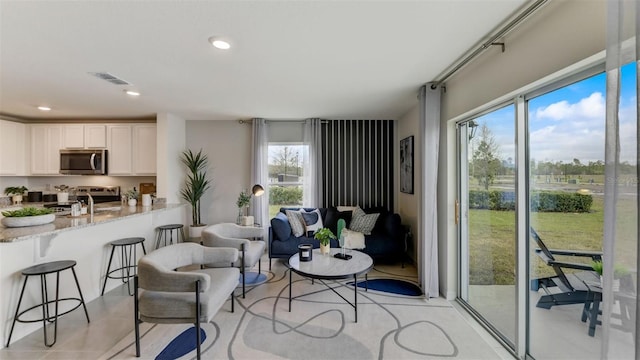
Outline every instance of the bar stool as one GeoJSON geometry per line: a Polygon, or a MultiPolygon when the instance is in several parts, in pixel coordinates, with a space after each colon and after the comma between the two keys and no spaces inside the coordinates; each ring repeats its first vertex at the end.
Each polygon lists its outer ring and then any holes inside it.
{"type": "Polygon", "coordinates": [[[125,238],[113,241],[109,244],[112,246],[111,253],[104,281],[101,294],[103,297],[107,281],[109,278],[114,279],[121,279],[123,283],[127,283],[127,288],[129,295],[133,295],[133,292],[129,285],[129,279],[133,277],[137,274],[137,256],[136,245],[141,244],[144,255],[146,255],[146,250],[144,244],[145,238],[141,237],[134,237],[130,238],[125,238]],[[121,267],[111,270],[110,269],[116,247],[120,247],[120,261],[121,267]],[[121,271],[120,276],[111,274],[118,271],[121,271]]]}
{"type": "Polygon", "coordinates": [[[58,317],[66,314],[76,309],[82,304],[88,323],[90,322],[87,310],[80,287],[74,268],[76,261],[70,260],[63,260],[61,261],[55,261],[36,265],[26,268],[22,272],[25,278],[11,328],[7,342],[6,347],[9,347],[11,337],[16,321],[26,323],[31,323],[41,321],[43,322],[44,342],[47,347],[53,346],[57,339],[57,323],[58,317]],[[28,280],[30,276],[36,276],[40,275],[42,303],[38,304],[20,312],[20,307],[28,280]],[[79,294],[79,298],[59,298],[59,284],[60,272],[69,269],[71,269],[79,294]],[[55,300],[50,300],[47,293],[48,289],[47,284],[46,275],[56,273],[56,295],[55,300]],[[21,320],[20,317],[26,313],[39,307],[42,307],[42,318],[30,320],[21,320]],[[78,301],[78,304],[72,308],[60,314],[58,312],[58,303],[64,301],[78,301]],[[54,329],[53,342],[49,344],[46,327],[47,322],[54,324],[54,329]],[[55,303],[55,314],[51,316],[49,308],[51,303],[55,303]]]}
{"type": "Polygon", "coordinates": [[[167,231],[169,234],[169,244],[173,244],[173,231],[176,230],[176,243],[180,242],[180,234],[182,237],[182,242],[185,242],[186,238],[184,234],[184,226],[181,224],[167,224],[169,225],[164,225],[157,227],[158,231],[158,235],[156,241],[155,248],[158,249],[162,240],[165,242],[163,246],[167,246],[167,231]]]}

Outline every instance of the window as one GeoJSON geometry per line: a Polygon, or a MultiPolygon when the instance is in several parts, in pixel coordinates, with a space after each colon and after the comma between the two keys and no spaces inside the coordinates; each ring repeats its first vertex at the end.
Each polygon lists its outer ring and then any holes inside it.
{"type": "Polygon", "coordinates": [[[269,191],[269,214],[270,218],[275,216],[281,207],[301,207],[303,203],[304,167],[305,161],[304,161],[308,146],[294,143],[269,143],[269,147],[268,151],[269,157],[268,161],[269,177],[268,181],[269,191]]]}

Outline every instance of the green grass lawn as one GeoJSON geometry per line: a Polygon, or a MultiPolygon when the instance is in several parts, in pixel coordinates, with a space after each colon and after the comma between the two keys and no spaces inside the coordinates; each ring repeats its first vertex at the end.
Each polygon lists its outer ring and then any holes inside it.
{"type": "MultiPolygon", "coordinates": [[[[516,276],[515,260],[516,256],[515,211],[469,210],[469,238],[470,284],[514,284],[516,276]]],[[[603,229],[603,196],[594,196],[593,206],[589,213],[532,213],[530,223],[549,248],[585,250],[602,250],[603,229]]],[[[619,264],[628,268],[635,267],[637,216],[635,199],[622,199],[618,204],[618,223],[616,253],[616,258],[619,264]]],[[[536,278],[550,276],[554,274],[552,269],[541,261],[533,252],[536,244],[531,244],[532,254],[530,258],[532,266],[531,277],[536,278]]],[[[576,263],[576,257],[569,260],[576,263]]]]}

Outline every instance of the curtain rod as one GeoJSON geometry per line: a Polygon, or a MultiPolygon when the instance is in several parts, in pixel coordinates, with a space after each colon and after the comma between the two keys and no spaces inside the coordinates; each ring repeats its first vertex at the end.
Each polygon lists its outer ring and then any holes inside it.
{"type": "Polygon", "coordinates": [[[499,38],[503,37],[545,4],[549,0],[538,0],[520,13],[512,20],[500,29],[487,40],[483,42],[480,46],[469,54],[469,52],[458,60],[457,64],[443,75],[439,75],[435,80],[431,82],[431,88],[434,89],[439,85],[443,83],[456,73],[476,57],[485,51],[490,47],[496,45],[501,45],[504,53],[505,44],[496,42],[499,38]]]}

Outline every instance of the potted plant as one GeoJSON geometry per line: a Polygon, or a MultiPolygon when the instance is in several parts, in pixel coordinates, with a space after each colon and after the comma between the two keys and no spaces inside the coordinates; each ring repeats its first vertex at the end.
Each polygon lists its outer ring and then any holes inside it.
{"type": "Polygon", "coordinates": [[[200,237],[202,229],[207,225],[201,222],[201,206],[200,202],[203,195],[210,187],[210,181],[207,177],[207,172],[208,160],[207,155],[202,153],[202,148],[197,153],[193,153],[191,150],[187,150],[182,153],[181,161],[187,168],[188,172],[184,187],[181,191],[182,198],[191,204],[192,210],[192,224],[190,227],[190,237],[200,237]]]}
{"type": "Polygon", "coordinates": [[[15,204],[20,204],[22,201],[23,194],[28,190],[25,186],[20,186],[18,187],[9,187],[5,188],[5,194],[12,197],[12,202],[15,206],[15,204]]]}
{"type": "Polygon", "coordinates": [[[246,214],[244,213],[244,209],[249,206],[250,202],[250,197],[251,195],[244,190],[240,193],[236,203],[238,210],[237,224],[240,225],[244,224],[244,218],[246,214]]]}
{"type": "Polygon", "coordinates": [[[137,201],[139,194],[135,187],[133,189],[129,190],[125,193],[126,198],[127,197],[129,206],[135,206],[137,205],[137,201]]]}
{"type": "Polygon", "coordinates": [[[52,209],[42,208],[26,207],[21,209],[12,211],[5,211],[1,213],[4,217],[1,221],[5,227],[22,227],[46,224],[55,220],[55,216],[52,209]]]}
{"type": "Polygon", "coordinates": [[[319,240],[320,242],[320,250],[322,254],[329,254],[330,252],[330,240],[332,239],[336,239],[336,237],[333,233],[329,228],[322,228],[316,232],[314,236],[314,238],[319,240]]]}

